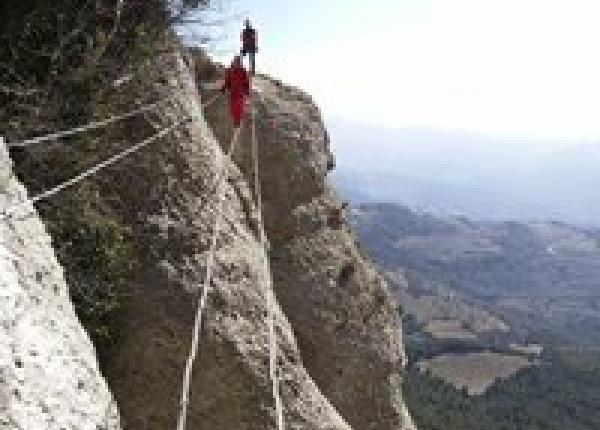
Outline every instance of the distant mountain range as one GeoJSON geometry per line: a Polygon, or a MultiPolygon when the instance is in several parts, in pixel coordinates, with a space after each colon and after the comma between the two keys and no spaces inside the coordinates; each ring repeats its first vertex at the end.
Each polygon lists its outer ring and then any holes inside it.
{"type": "Polygon", "coordinates": [[[355,124],[333,120],[329,126],[337,159],[337,168],[331,177],[346,198],[356,203],[393,202],[446,215],[461,215],[484,220],[556,220],[581,225],[600,225],[600,200],[597,195],[600,184],[600,143],[569,143],[509,138],[501,139],[474,134],[425,130],[396,130],[355,124]]]}

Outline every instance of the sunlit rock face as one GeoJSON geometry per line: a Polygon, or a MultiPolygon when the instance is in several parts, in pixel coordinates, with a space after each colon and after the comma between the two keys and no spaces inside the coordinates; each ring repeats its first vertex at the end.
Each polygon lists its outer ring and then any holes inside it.
{"type": "MultiPolygon", "coordinates": [[[[55,257],[50,238],[31,204],[24,205],[14,212],[14,217],[0,217],[0,428],[8,430],[27,429],[90,429],[115,430],[120,429],[117,407],[98,368],[95,352],[91,342],[76,316],[69,297],[62,270],[55,257]]],[[[4,144],[0,144],[0,208],[5,209],[27,199],[27,193],[15,177],[4,144]]]]}

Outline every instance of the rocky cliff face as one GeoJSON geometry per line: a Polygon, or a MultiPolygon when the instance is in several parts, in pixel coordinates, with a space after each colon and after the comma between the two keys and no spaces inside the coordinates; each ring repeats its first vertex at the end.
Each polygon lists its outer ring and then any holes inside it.
{"type": "MultiPolygon", "coordinates": [[[[80,429],[115,430],[120,429],[116,405],[98,368],[95,351],[88,336],[79,322],[70,301],[62,270],[55,257],[48,234],[38,216],[22,217],[18,215],[35,211],[30,205],[26,205],[16,212],[14,218],[0,217],[0,428],[8,430],[27,429],[80,429]]],[[[25,190],[12,173],[12,167],[3,143],[0,147],[0,206],[4,209],[27,199],[25,190]]]]}
{"type": "MultiPolygon", "coordinates": [[[[174,424],[179,408],[181,378],[189,349],[199,290],[204,278],[211,234],[219,216],[225,220],[217,238],[216,259],[212,290],[194,373],[188,428],[237,429],[274,428],[273,400],[268,370],[268,334],[266,322],[266,286],[262,261],[267,257],[258,240],[259,234],[255,204],[249,189],[236,165],[226,157],[203,117],[195,85],[181,57],[168,54],[157,67],[170,85],[155,84],[151,91],[162,97],[173,97],[168,113],[160,112],[153,120],[165,127],[178,118],[192,116],[192,121],[149,151],[140,154],[130,168],[133,177],[151,177],[152,201],[143,196],[136,197],[138,211],[133,218],[138,227],[135,238],[148,252],[136,277],[126,313],[123,317],[122,339],[116,344],[105,364],[108,377],[119,403],[126,428],[165,428],[174,424]],[[221,213],[218,207],[217,184],[223,162],[226,174],[221,213]]],[[[282,376],[282,399],[285,406],[285,418],[291,427],[345,429],[349,427],[319,390],[304,367],[289,321],[278,306],[277,310],[278,368],[282,376]]]]}
{"type": "MultiPolygon", "coordinates": [[[[272,244],[272,267],[275,292],[294,329],[304,364],[321,390],[354,429],[390,429],[411,428],[410,419],[402,405],[401,383],[404,357],[398,309],[384,282],[371,264],[358,251],[354,235],[347,226],[343,206],[326,182],[327,171],[334,166],[328,138],[319,110],[309,96],[298,90],[266,77],[255,79],[254,101],[257,112],[261,188],[263,192],[265,227],[272,244]]],[[[223,142],[230,131],[222,125],[227,124],[226,111],[208,113],[212,125],[223,142]]],[[[247,150],[237,153],[237,163],[252,182],[250,155],[247,150]]],[[[250,132],[243,137],[250,143],[250,132]]]]}
{"type": "MultiPolygon", "coordinates": [[[[413,427],[403,406],[401,390],[403,351],[398,309],[381,278],[358,251],[352,234],[346,225],[340,203],[324,179],[333,162],[319,111],[307,95],[266,78],[256,79],[260,174],[264,203],[264,226],[258,222],[250,160],[250,135],[247,127],[231,160],[223,154],[232,136],[224,99],[204,114],[188,59],[182,57],[178,46],[168,37],[156,42],[159,54],[138,71],[116,77],[114,92],[106,92],[92,100],[92,116],[105,116],[147,100],[165,100],[158,109],[110,128],[84,140],[14,154],[22,179],[32,188],[45,189],[60,179],[55,175],[38,175],[35,167],[56,159],[75,159],[81,165],[90,165],[180,120],[186,122],[160,140],[41,208],[42,214],[57,241],[67,236],[71,242],[59,251],[73,291],[89,285],[116,286],[117,306],[112,306],[99,319],[87,318],[87,329],[110,334],[101,351],[101,365],[118,404],[124,429],[162,429],[174,426],[178,415],[183,371],[189,350],[198,294],[204,279],[211,235],[218,216],[224,220],[217,239],[215,272],[192,381],[188,428],[233,429],[276,428],[268,366],[268,333],[265,315],[268,289],[262,262],[268,257],[258,239],[263,228],[271,241],[270,261],[276,305],[277,364],[287,429],[409,429],[413,427]],[[68,265],[84,253],[107,255],[96,266],[68,265]],[[61,220],[66,206],[82,228],[73,233],[61,220]],[[227,175],[222,197],[216,191],[222,164],[227,175]],[[123,276],[113,277],[115,266],[123,276]]],[[[93,301],[106,305],[106,297],[101,294],[93,301]]]]}

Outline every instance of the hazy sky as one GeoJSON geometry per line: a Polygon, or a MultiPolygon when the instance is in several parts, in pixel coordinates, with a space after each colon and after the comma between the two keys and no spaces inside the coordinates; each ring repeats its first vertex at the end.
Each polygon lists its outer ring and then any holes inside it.
{"type": "MultiPolygon", "coordinates": [[[[575,138],[600,139],[600,23],[600,0],[236,0],[231,9],[254,19],[260,33],[259,69],[309,91],[319,102],[326,116],[396,127],[426,127],[497,134],[522,134],[548,138],[575,138]]],[[[233,25],[224,32],[233,36],[231,40],[220,44],[221,48],[233,48],[238,41],[237,27],[233,25]]]]}

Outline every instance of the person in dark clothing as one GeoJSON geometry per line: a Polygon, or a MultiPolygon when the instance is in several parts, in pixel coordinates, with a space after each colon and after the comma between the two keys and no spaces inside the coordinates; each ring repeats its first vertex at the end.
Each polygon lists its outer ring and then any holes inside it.
{"type": "Polygon", "coordinates": [[[225,72],[225,81],[221,91],[229,91],[230,99],[230,110],[233,121],[236,128],[240,126],[244,113],[246,98],[250,93],[250,82],[248,74],[242,64],[240,56],[235,56],[231,65],[225,72]]]}
{"type": "Polygon", "coordinates": [[[241,33],[242,47],[241,54],[244,58],[247,54],[249,56],[250,64],[250,71],[253,76],[255,73],[255,57],[258,50],[257,45],[257,33],[255,29],[251,26],[250,20],[247,19],[245,22],[245,27],[241,33]]]}

